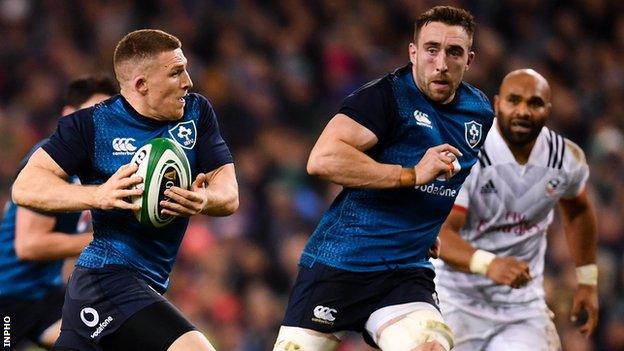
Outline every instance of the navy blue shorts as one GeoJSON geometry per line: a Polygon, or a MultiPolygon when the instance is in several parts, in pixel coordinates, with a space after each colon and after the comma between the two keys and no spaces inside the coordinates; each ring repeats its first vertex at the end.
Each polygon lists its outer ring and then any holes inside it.
{"type": "Polygon", "coordinates": [[[61,319],[61,310],[63,303],[64,289],[60,287],[52,290],[43,298],[38,300],[22,300],[14,298],[4,298],[0,299],[0,317],[4,324],[8,324],[10,328],[9,330],[10,338],[7,343],[2,342],[0,350],[11,350],[17,346],[22,340],[29,340],[35,343],[39,343],[39,339],[43,332],[56,322],[61,319]]]}
{"type": "MultiPolygon", "coordinates": [[[[76,267],[69,280],[62,312],[61,334],[55,345],[55,350],[63,350],[98,351],[106,349],[120,349],[116,347],[103,347],[108,341],[118,338],[118,334],[124,334],[123,329],[128,327],[133,329],[134,339],[129,341],[140,343],[143,339],[158,338],[163,335],[154,335],[153,332],[162,321],[171,321],[173,316],[174,323],[184,326],[180,328],[169,328],[180,334],[166,337],[173,340],[187,331],[194,329],[167,300],[154,290],[135,272],[126,267],[117,265],[111,265],[101,268],[93,269],[80,267],[76,267]],[[158,314],[152,317],[150,323],[138,323],[144,325],[142,330],[136,330],[135,323],[130,323],[135,316],[140,316],[142,311],[149,311],[153,306],[165,306],[155,310],[158,314]]],[[[140,349],[138,344],[125,345],[131,349],[140,349]]],[[[165,351],[172,341],[167,345],[163,345],[165,351]]]]}
{"type": "Polygon", "coordinates": [[[365,331],[365,324],[371,314],[377,310],[388,306],[414,302],[425,302],[437,307],[437,297],[433,280],[435,276],[434,270],[426,268],[401,269],[372,272],[353,272],[339,269],[316,263],[312,268],[300,266],[298,275],[291,293],[282,325],[311,329],[323,333],[332,333],[342,331],[351,331],[362,332],[367,342],[375,347],[370,337],[365,331]]]}

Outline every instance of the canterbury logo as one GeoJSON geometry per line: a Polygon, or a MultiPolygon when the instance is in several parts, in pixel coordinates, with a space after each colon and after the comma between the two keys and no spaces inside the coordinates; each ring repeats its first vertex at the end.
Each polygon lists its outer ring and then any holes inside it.
{"type": "Polygon", "coordinates": [[[415,110],[413,115],[416,120],[418,125],[430,128],[432,128],[432,123],[430,120],[428,115],[418,110],[415,110]]]}
{"type": "Polygon", "coordinates": [[[333,313],[337,313],[337,310],[332,308],[326,307],[319,305],[320,306],[316,306],[313,312],[314,315],[317,319],[325,321],[332,322],[335,320],[335,315],[334,317],[333,313]]]}
{"type": "Polygon", "coordinates": [[[115,138],[112,142],[112,146],[115,151],[124,153],[127,152],[132,152],[136,151],[137,148],[132,144],[136,140],[133,138],[115,138]]]}

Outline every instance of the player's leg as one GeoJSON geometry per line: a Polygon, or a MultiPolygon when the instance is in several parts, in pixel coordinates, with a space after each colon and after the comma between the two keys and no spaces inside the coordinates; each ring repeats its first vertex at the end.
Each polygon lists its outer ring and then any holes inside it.
{"type": "Polygon", "coordinates": [[[60,335],[61,329],[61,320],[59,319],[46,329],[42,333],[39,338],[39,344],[47,348],[51,348],[60,335]]]}
{"type": "Polygon", "coordinates": [[[185,350],[214,351],[214,348],[202,334],[168,301],[160,301],[152,304],[140,310],[127,319],[116,331],[101,339],[100,344],[104,350],[122,351],[127,350],[162,350],[181,351],[185,350]]]}
{"type": "Polygon", "coordinates": [[[483,350],[487,342],[493,333],[495,333],[498,323],[484,317],[480,317],[462,310],[446,302],[441,297],[440,302],[443,318],[453,332],[455,344],[453,351],[464,351],[483,350]]]}
{"type": "Polygon", "coordinates": [[[273,351],[293,351],[297,350],[316,351],[335,351],[340,343],[340,340],[338,336],[334,334],[322,333],[309,329],[297,327],[281,326],[273,351]]]}
{"type": "Polygon", "coordinates": [[[365,321],[373,311],[379,294],[383,293],[384,287],[379,283],[385,281],[378,278],[386,273],[375,272],[351,272],[317,263],[310,267],[301,266],[299,271],[286,308],[284,319],[274,346],[274,351],[292,351],[296,350],[315,351],[332,351],[337,349],[344,331],[349,330],[357,331],[363,329],[365,321]]]}
{"type": "Polygon", "coordinates": [[[561,351],[561,344],[554,324],[549,315],[545,314],[544,316],[531,318],[514,324],[510,324],[493,336],[487,346],[486,350],[491,351],[504,349],[518,351],[533,351],[538,350],[557,351],[561,351]]]}
{"type": "Polygon", "coordinates": [[[378,346],[385,351],[410,351],[414,350],[423,351],[449,351],[453,346],[453,335],[449,327],[445,324],[441,314],[433,305],[423,302],[413,302],[399,305],[387,306],[377,310],[370,316],[366,324],[366,329],[378,346]]]}
{"type": "Polygon", "coordinates": [[[215,351],[215,349],[204,335],[197,330],[187,332],[176,339],[172,345],[166,350],[171,351],[189,351],[193,350],[208,351],[215,351]]]}
{"type": "Polygon", "coordinates": [[[60,287],[53,289],[46,294],[46,296],[38,300],[28,301],[20,313],[20,318],[26,318],[30,320],[31,326],[27,333],[27,337],[30,341],[46,348],[50,348],[54,343],[60,334],[61,316],[61,312],[64,299],[64,289],[60,287]]]}
{"type": "MultiPolygon", "coordinates": [[[[196,329],[175,307],[142,280],[137,273],[125,267],[112,265],[95,269],[76,267],[68,284],[63,311],[61,334],[55,344],[57,348],[74,349],[83,351],[110,350],[120,351],[129,350],[166,350],[184,335],[196,329]]],[[[206,340],[198,339],[195,332],[179,340],[181,345],[191,344],[188,350],[215,350],[210,346],[203,347],[200,345],[209,345],[206,340]]]]}

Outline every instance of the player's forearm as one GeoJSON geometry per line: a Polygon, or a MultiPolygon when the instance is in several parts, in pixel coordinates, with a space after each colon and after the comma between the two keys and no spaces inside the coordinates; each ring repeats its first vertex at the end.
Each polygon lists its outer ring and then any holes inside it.
{"type": "Polygon", "coordinates": [[[585,210],[564,221],[564,227],[571,255],[576,266],[582,266],[596,262],[597,240],[596,218],[590,208],[586,208],[585,210]]]}
{"type": "Polygon", "coordinates": [[[43,233],[40,235],[29,235],[29,237],[16,242],[15,246],[16,254],[20,260],[53,260],[76,256],[92,241],[92,234],[88,233],[72,235],[55,232],[51,233],[43,233]]]}
{"type": "Polygon", "coordinates": [[[228,187],[223,186],[218,189],[209,187],[203,190],[207,197],[207,203],[202,212],[202,214],[213,216],[227,216],[233,214],[238,209],[239,203],[238,189],[236,185],[226,186],[228,187]]]}
{"type": "Polygon", "coordinates": [[[42,211],[49,212],[75,212],[93,208],[92,201],[94,186],[85,186],[69,183],[52,172],[38,167],[26,167],[19,175],[13,185],[12,190],[12,196],[13,200],[17,205],[42,211]]]}
{"type": "Polygon", "coordinates": [[[470,263],[473,255],[476,250],[458,234],[458,232],[447,227],[448,226],[443,226],[439,234],[441,242],[440,257],[446,263],[464,272],[470,272],[470,263]]]}
{"type": "Polygon", "coordinates": [[[308,173],[343,186],[355,188],[368,188],[375,189],[396,188],[402,186],[414,186],[414,177],[413,168],[408,168],[404,169],[399,165],[384,164],[377,162],[364,153],[344,143],[335,142],[331,148],[327,148],[323,150],[313,150],[307,165],[307,169],[308,173]]]}

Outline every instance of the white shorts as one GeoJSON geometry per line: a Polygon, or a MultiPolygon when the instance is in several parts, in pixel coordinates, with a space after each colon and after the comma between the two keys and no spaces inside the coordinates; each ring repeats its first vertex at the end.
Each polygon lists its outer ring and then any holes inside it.
{"type": "Polygon", "coordinates": [[[511,350],[516,351],[561,351],[561,344],[555,326],[552,320],[552,313],[548,309],[544,309],[538,313],[524,319],[516,319],[505,322],[467,312],[455,306],[441,302],[443,318],[455,335],[455,346],[452,351],[472,351],[476,350],[489,351],[511,350]]]}

